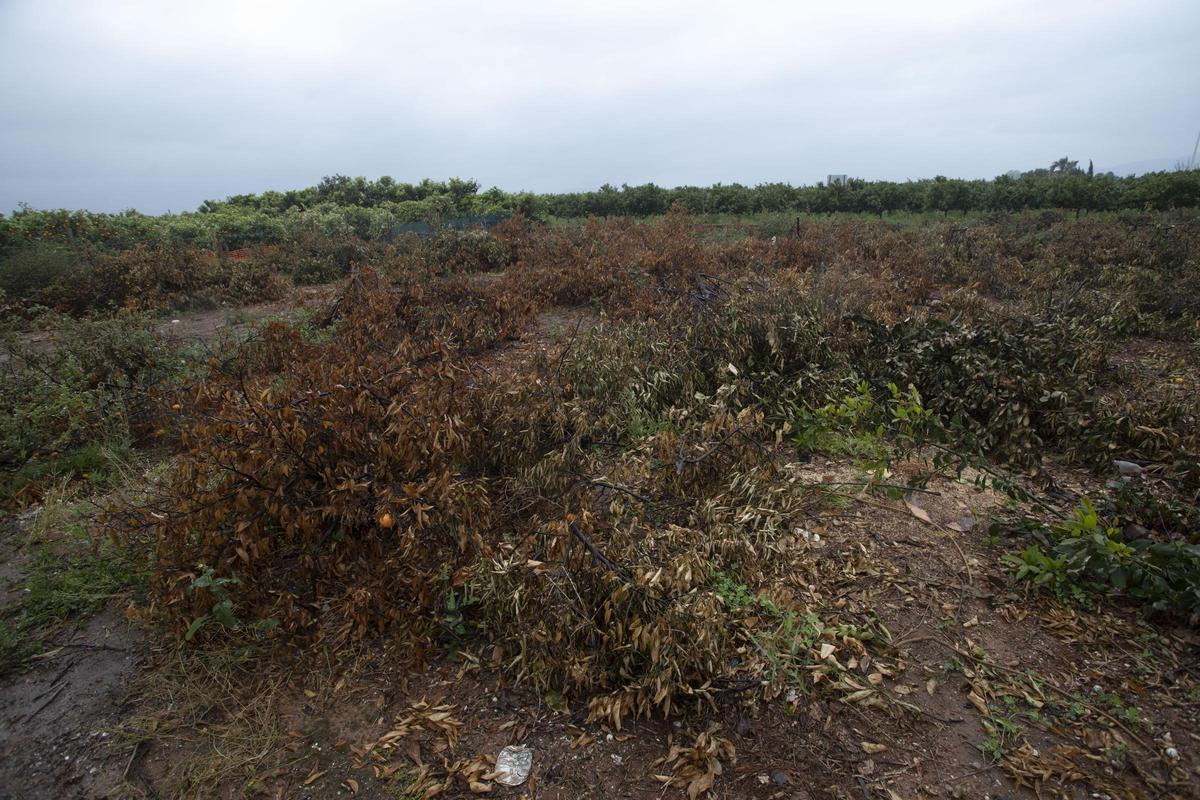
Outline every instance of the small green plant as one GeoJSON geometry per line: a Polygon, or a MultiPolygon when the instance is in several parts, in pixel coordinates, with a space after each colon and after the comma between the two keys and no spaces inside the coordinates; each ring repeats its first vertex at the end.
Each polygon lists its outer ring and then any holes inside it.
{"type": "Polygon", "coordinates": [[[783,614],[778,626],[774,630],[755,634],[753,640],[768,664],[767,678],[771,680],[784,679],[802,689],[806,686],[805,667],[810,661],[809,651],[816,645],[822,630],[819,618],[810,612],[803,614],[789,611],[783,614]]]}
{"type": "Polygon", "coordinates": [[[1122,767],[1125,765],[1128,755],[1128,744],[1122,741],[1117,741],[1104,749],[1104,754],[1115,767],[1122,767]]]}
{"type": "MultiPolygon", "coordinates": [[[[438,622],[441,628],[451,639],[455,640],[467,635],[468,631],[464,610],[479,603],[479,599],[454,587],[451,583],[449,568],[443,564],[438,576],[438,581],[443,600],[443,612],[438,622]]],[[[457,644],[451,642],[451,656],[457,653],[457,644]]]]}
{"type": "Polygon", "coordinates": [[[961,673],[965,670],[965,665],[959,656],[956,655],[940,665],[939,670],[943,676],[955,673],[961,673]]]}
{"type": "Polygon", "coordinates": [[[780,616],[780,609],[769,599],[753,595],[747,586],[739,582],[724,572],[715,571],[711,580],[712,589],[730,611],[735,612],[741,611],[751,607],[756,607],[769,614],[780,616]]]}
{"type": "Polygon", "coordinates": [[[1005,555],[1004,560],[1017,567],[1017,580],[1029,580],[1052,591],[1061,599],[1083,604],[1090,602],[1089,586],[1105,587],[1146,603],[1152,610],[1195,618],[1200,611],[1200,546],[1181,541],[1161,543],[1148,539],[1125,542],[1119,529],[1102,521],[1092,503],[1084,498],[1069,520],[1049,530],[1048,553],[1038,544],[1029,545],[1020,555],[1005,555]]]}
{"type": "Polygon", "coordinates": [[[978,745],[979,750],[995,762],[1000,761],[1009,747],[1016,743],[1023,737],[1024,729],[1016,720],[1015,716],[1006,716],[994,715],[991,720],[983,720],[983,725],[987,735],[982,743],[978,745]]]}
{"type": "Polygon", "coordinates": [[[804,411],[794,425],[796,432],[793,437],[793,444],[802,451],[816,451],[834,455],[859,457],[872,462],[880,460],[882,456],[880,441],[885,429],[880,421],[881,411],[865,382],[859,382],[854,393],[843,397],[840,401],[829,403],[812,411],[804,411]]]}
{"type": "Polygon", "coordinates": [[[847,623],[839,623],[835,628],[837,635],[841,638],[854,638],[864,643],[873,642],[880,642],[889,646],[893,640],[891,632],[878,616],[872,613],[865,624],[847,623]]]}
{"type": "Polygon", "coordinates": [[[1127,704],[1120,696],[1114,693],[1102,692],[1098,696],[1101,703],[1112,715],[1132,727],[1142,727],[1148,729],[1153,728],[1153,723],[1149,717],[1144,716],[1138,708],[1127,704]]]}
{"type": "Polygon", "coordinates": [[[205,565],[200,576],[193,579],[190,585],[191,591],[206,590],[216,599],[209,611],[192,621],[184,636],[185,641],[191,641],[198,632],[211,622],[215,622],[227,629],[232,630],[239,627],[239,622],[233,611],[233,601],[229,594],[228,586],[234,586],[240,583],[236,577],[218,577],[211,566],[205,565]]]}
{"type": "Polygon", "coordinates": [[[1159,672],[1162,667],[1161,663],[1160,646],[1158,634],[1154,630],[1149,630],[1137,637],[1136,641],[1140,642],[1143,646],[1140,652],[1132,657],[1135,674],[1144,678],[1152,676],[1159,672]]]}
{"type": "Polygon", "coordinates": [[[1076,721],[1082,719],[1087,713],[1086,707],[1081,703],[1077,701],[1073,701],[1064,709],[1064,714],[1069,720],[1076,721]]]}
{"type": "Polygon", "coordinates": [[[1006,554],[1002,559],[1017,568],[1016,577],[1017,581],[1028,580],[1038,586],[1053,592],[1060,601],[1069,602],[1086,605],[1089,599],[1085,590],[1080,586],[1072,582],[1065,569],[1066,558],[1056,558],[1046,555],[1037,544],[1025,548],[1020,554],[1006,554]]]}
{"type": "Polygon", "coordinates": [[[750,592],[747,586],[737,581],[726,573],[718,571],[714,573],[711,582],[712,589],[730,611],[739,611],[753,604],[756,598],[750,592]]]}
{"type": "Polygon", "coordinates": [[[1030,707],[1018,697],[1011,695],[1000,695],[999,700],[999,708],[992,708],[992,718],[983,720],[983,725],[987,735],[983,742],[978,745],[979,749],[994,762],[1000,761],[1008,748],[1020,742],[1024,737],[1024,728],[1020,721],[1024,717],[1036,723],[1040,717],[1036,709],[1030,707]]]}

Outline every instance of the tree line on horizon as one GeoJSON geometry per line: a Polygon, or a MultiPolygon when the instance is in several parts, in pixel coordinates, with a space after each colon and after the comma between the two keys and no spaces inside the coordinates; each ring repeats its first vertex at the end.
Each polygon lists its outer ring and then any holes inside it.
{"type": "Polygon", "coordinates": [[[748,214],[795,211],[806,213],[856,213],[1014,211],[1056,208],[1075,210],[1166,209],[1200,206],[1200,170],[1164,172],[1122,178],[1110,173],[1095,174],[1090,162],[1087,171],[1066,156],[1045,167],[1015,175],[1003,175],[991,180],[938,177],[913,181],[871,181],[852,177],[843,183],[799,185],[778,182],[747,186],[739,183],[667,188],[651,183],[616,187],[608,183],[593,191],[549,193],[509,192],[494,187],[482,192],[477,181],[453,178],[446,182],[399,183],[387,175],[374,182],[364,177],[330,176],[308,189],[232,196],[223,201],[205,201],[199,211],[210,212],[231,206],[280,213],[328,204],[372,208],[445,199],[445,213],[523,213],[568,218],[595,216],[649,216],[664,213],[677,203],[696,214],[748,214]]]}
{"type": "Polygon", "coordinates": [[[1200,207],[1200,170],[1190,169],[1125,177],[1083,169],[1066,157],[1045,168],[983,181],[942,177],[903,182],[858,180],[795,186],[782,182],[746,186],[738,183],[666,188],[652,183],[617,187],[607,184],[594,191],[552,193],[508,192],[495,187],[483,191],[477,181],[458,179],[401,183],[386,175],[373,181],[364,177],[330,176],[305,189],[244,194],[204,202],[197,211],[153,216],[132,211],[110,214],[81,211],[20,209],[7,218],[0,216],[0,253],[29,242],[49,239],[73,246],[82,243],[119,248],[144,243],[239,247],[275,243],[300,235],[353,236],[367,240],[390,239],[407,224],[422,223],[435,227],[453,219],[508,216],[519,213],[535,219],[659,215],[678,204],[692,213],[743,216],[766,213],[866,213],[870,214],[1008,212],[1048,209],[1076,211],[1163,210],[1200,207]]]}

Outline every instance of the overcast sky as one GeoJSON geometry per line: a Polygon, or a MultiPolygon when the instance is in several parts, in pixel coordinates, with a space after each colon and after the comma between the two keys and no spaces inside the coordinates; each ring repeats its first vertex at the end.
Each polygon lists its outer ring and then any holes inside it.
{"type": "Polygon", "coordinates": [[[392,176],[400,181],[457,176],[512,190],[558,191],[595,188],[604,183],[815,182],[831,172],[894,180],[932,176],[991,177],[1010,169],[1042,166],[1065,154],[1104,169],[1157,159],[1164,167],[1190,155],[1200,124],[1200,2],[1196,0],[1031,0],[704,2],[401,2],[205,0],[144,2],[0,0],[0,212],[24,202],[40,208],[194,210],[203,200],[238,193],[308,186],[329,174],[392,176]]]}

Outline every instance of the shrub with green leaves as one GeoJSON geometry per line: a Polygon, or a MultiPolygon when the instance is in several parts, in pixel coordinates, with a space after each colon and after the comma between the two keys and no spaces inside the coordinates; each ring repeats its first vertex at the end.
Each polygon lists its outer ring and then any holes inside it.
{"type": "Polygon", "coordinates": [[[862,316],[850,320],[859,333],[853,360],[872,386],[881,390],[889,384],[914,385],[927,405],[949,424],[961,426],[980,449],[1021,467],[1035,469],[1048,445],[1071,447],[1093,405],[1092,395],[1104,354],[1087,330],[1072,322],[1024,319],[968,324],[958,321],[908,319],[890,326],[862,316]]]}
{"type": "Polygon", "coordinates": [[[35,345],[12,329],[0,336],[0,449],[0,496],[8,496],[25,486],[53,475],[103,473],[107,466],[106,451],[123,451],[130,445],[136,432],[150,425],[153,406],[148,393],[180,371],[180,362],[144,315],[125,313],[109,319],[74,320],[66,316],[48,315],[41,320],[50,331],[50,341],[35,345]]]}
{"type": "Polygon", "coordinates": [[[1114,592],[1143,603],[1152,611],[1187,618],[1194,623],[1200,615],[1200,546],[1183,541],[1159,542],[1146,537],[1126,542],[1122,530],[1103,521],[1090,501],[1084,499],[1069,520],[1048,530],[1046,551],[1038,544],[1029,545],[1020,555],[1005,555],[1005,560],[1016,567],[1018,580],[1029,580],[1056,593],[1062,599],[1086,602],[1090,594],[1114,592]]]}
{"type": "Polygon", "coordinates": [[[56,244],[31,243],[0,260],[0,290],[11,300],[21,302],[45,302],[46,296],[58,284],[72,277],[78,266],[79,255],[62,245],[56,244]]]}

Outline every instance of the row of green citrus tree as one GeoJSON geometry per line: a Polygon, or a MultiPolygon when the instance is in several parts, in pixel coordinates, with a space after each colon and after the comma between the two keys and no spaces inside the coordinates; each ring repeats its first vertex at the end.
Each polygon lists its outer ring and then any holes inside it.
{"type": "Polygon", "coordinates": [[[669,189],[650,184],[617,188],[606,185],[597,191],[538,196],[538,204],[550,214],[561,217],[661,214],[677,202],[695,213],[747,215],[768,212],[830,213],[839,212],[886,214],[900,212],[994,212],[1039,209],[1066,209],[1084,211],[1135,209],[1163,210],[1200,207],[1200,170],[1187,170],[1121,178],[1110,174],[1028,174],[1017,177],[1002,176],[992,180],[968,180],[939,177],[918,181],[898,182],[851,179],[843,183],[794,186],[781,182],[750,187],[739,184],[719,184],[708,187],[685,186],[669,189]]]}
{"type": "Polygon", "coordinates": [[[476,181],[454,179],[444,182],[399,183],[386,176],[375,181],[334,175],[307,189],[234,196],[222,201],[207,201],[195,212],[154,216],[129,211],[113,214],[61,210],[47,211],[24,208],[0,220],[0,256],[34,243],[123,249],[138,244],[233,248],[282,242],[306,235],[329,237],[351,236],[366,240],[389,239],[415,222],[436,226],[451,220],[522,213],[530,217],[647,216],[664,213],[677,203],[697,214],[752,215],[762,213],[957,213],[1060,209],[1080,211],[1159,210],[1200,207],[1200,170],[1192,169],[1130,177],[1040,170],[1017,177],[1002,176],[992,180],[932,179],[903,182],[849,180],[843,183],[794,186],[784,183],[665,187],[652,184],[615,187],[606,185],[595,191],[551,194],[513,193],[494,188],[482,191],[476,181]]]}

